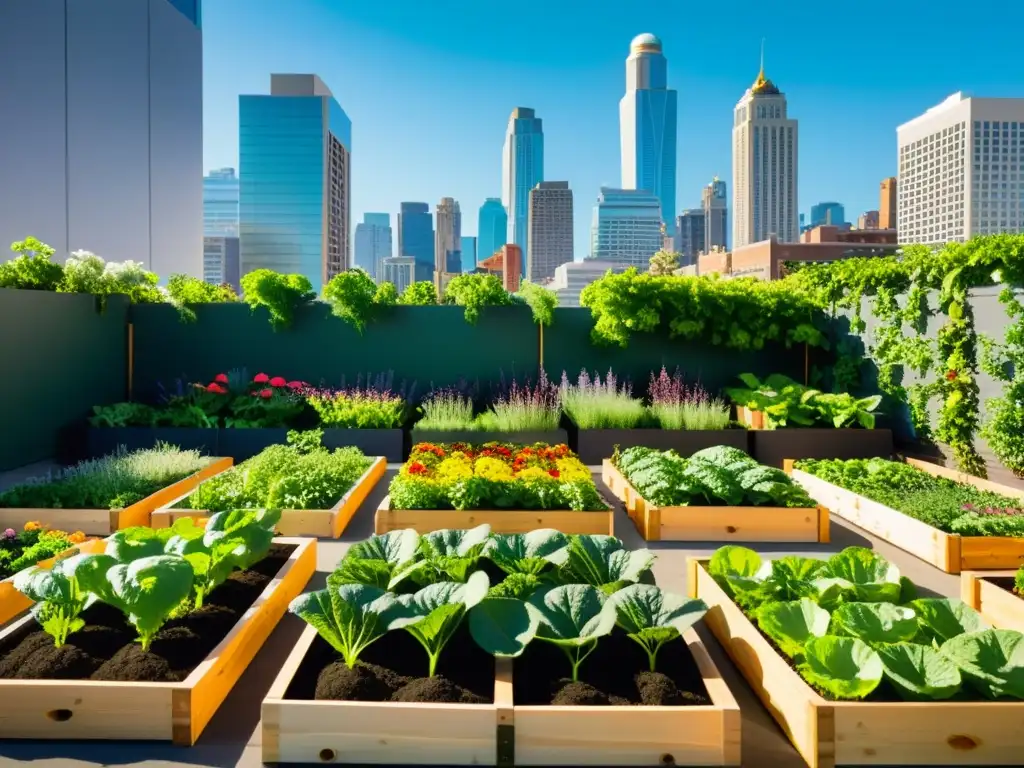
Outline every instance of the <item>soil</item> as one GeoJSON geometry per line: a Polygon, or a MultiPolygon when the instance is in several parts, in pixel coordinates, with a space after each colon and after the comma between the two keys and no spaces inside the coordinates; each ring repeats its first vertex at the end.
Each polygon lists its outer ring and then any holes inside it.
{"type": "Polygon", "coordinates": [[[494,686],[494,660],[477,646],[463,624],[443,650],[438,665],[436,677],[427,677],[428,659],[422,646],[405,630],[395,630],[376,641],[362,654],[356,667],[350,670],[331,647],[318,636],[307,653],[286,693],[286,698],[305,700],[383,701],[482,704],[493,702],[494,686]]]}
{"type": "Polygon", "coordinates": [[[248,571],[234,573],[207,597],[202,608],[183,617],[166,622],[147,652],[136,641],[137,634],[118,609],[99,603],[82,612],[87,626],[70,635],[64,647],[55,648],[51,637],[41,630],[36,622],[30,622],[0,643],[0,679],[48,679],[147,682],[178,682],[184,680],[226,636],[272,580],[294,551],[294,545],[273,545],[267,556],[248,571]]]}
{"type": "Polygon", "coordinates": [[[663,645],[657,656],[657,672],[650,672],[648,658],[643,649],[619,629],[615,629],[612,634],[601,639],[593,653],[586,658],[580,667],[578,683],[571,680],[571,665],[565,652],[553,644],[539,640],[532,642],[522,656],[516,659],[513,673],[514,703],[518,705],[558,705],[579,706],[622,705],[673,706],[710,705],[711,700],[688,646],[679,638],[663,645]]]}
{"type": "Polygon", "coordinates": [[[1016,590],[1014,577],[999,577],[985,576],[984,580],[1023,599],[1024,599],[1024,594],[1016,590]]]}

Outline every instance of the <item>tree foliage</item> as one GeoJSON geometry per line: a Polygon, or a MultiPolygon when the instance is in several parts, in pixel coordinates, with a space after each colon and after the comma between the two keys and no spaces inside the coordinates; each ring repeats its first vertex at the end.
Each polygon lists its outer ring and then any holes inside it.
{"type": "Polygon", "coordinates": [[[649,273],[652,275],[661,276],[672,275],[679,268],[681,255],[677,252],[664,250],[658,250],[650,259],[649,273]]]}
{"type": "Polygon", "coordinates": [[[419,281],[409,284],[398,299],[398,303],[402,305],[413,306],[433,306],[438,304],[438,295],[435,285],[429,281],[419,281]]]}
{"type": "Polygon", "coordinates": [[[266,307],[269,313],[272,327],[276,330],[281,330],[291,327],[299,307],[310,303],[317,297],[308,278],[299,274],[280,274],[267,269],[259,269],[242,276],[241,283],[245,302],[253,308],[266,307]]]}

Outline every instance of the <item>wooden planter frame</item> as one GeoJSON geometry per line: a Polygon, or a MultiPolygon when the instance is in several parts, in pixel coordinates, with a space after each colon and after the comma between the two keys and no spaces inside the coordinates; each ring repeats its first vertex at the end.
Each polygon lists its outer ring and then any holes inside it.
{"type": "Polygon", "coordinates": [[[172,500],[191,491],[203,481],[226,470],[234,464],[231,457],[213,457],[207,465],[191,475],[176,482],[125,508],[113,510],[101,509],[72,509],[8,508],[0,509],[0,528],[10,528],[20,529],[27,522],[36,521],[49,528],[71,532],[80,531],[91,536],[106,536],[119,530],[137,526],[150,526],[153,512],[172,500]]]}
{"type": "Polygon", "coordinates": [[[645,541],[752,542],[811,542],[828,543],[830,539],[829,510],[822,506],[810,508],[698,506],[680,506],[658,507],[647,502],[608,458],[602,463],[602,478],[613,494],[623,502],[628,515],[645,541]]]}
{"type": "MultiPolygon", "coordinates": [[[[14,589],[13,582],[13,576],[0,582],[0,624],[4,624],[32,606],[32,601],[21,593],[14,589]]],[[[51,558],[36,563],[37,567],[46,569],[50,568],[59,560],[79,554],[99,554],[104,552],[107,542],[103,539],[91,539],[78,544],[51,558]]]]}
{"type": "MultiPolygon", "coordinates": [[[[276,538],[273,543],[297,547],[250,609],[184,682],[115,682],[84,680],[0,680],[0,739],[87,740],[145,740],[168,741],[184,746],[193,745],[286,611],[291,600],[301,593],[316,568],[316,543],[315,539],[276,538]]],[[[26,616],[0,633],[0,639],[16,631],[34,618],[26,616]]]]}
{"type": "MultiPolygon", "coordinates": [[[[786,470],[818,503],[828,507],[832,514],[853,524],[950,574],[958,574],[965,570],[993,570],[1015,568],[1024,563],[1024,537],[963,536],[944,532],[910,516],[794,468],[792,460],[786,460],[786,470]]],[[[1014,498],[1024,499],[1024,490],[1015,489],[926,462],[907,458],[906,463],[933,476],[941,477],[1014,498]]]]}
{"type": "MultiPolygon", "coordinates": [[[[327,510],[282,510],[281,519],[277,527],[278,534],[284,536],[309,536],[325,538],[339,538],[369,494],[387,471],[386,457],[373,457],[373,463],[333,507],[327,510]]],[[[152,528],[167,528],[179,519],[190,518],[194,520],[209,517],[212,513],[207,510],[179,509],[173,507],[193,493],[194,489],[172,500],[152,514],[152,528]]]]}
{"type": "Polygon", "coordinates": [[[704,600],[709,607],[705,622],[810,768],[834,768],[839,765],[941,765],[945,766],[1021,764],[1019,725],[1024,719],[1024,702],[858,702],[825,700],[808,685],[718,585],[706,569],[705,563],[690,557],[688,583],[690,595],[704,600]]]}
{"type": "Polygon", "coordinates": [[[991,572],[962,571],[961,576],[961,599],[980,613],[992,625],[998,628],[1009,629],[1024,632],[1024,599],[986,579],[1004,577],[1012,579],[1017,570],[991,572]]]}
{"type": "Polygon", "coordinates": [[[696,633],[689,629],[684,635],[712,698],[711,705],[684,707],[609,706],[605,707],[513,706],[512,659],[496,659],[494,703],[485,705],[289,700],[284,695],[317,635],[315,628],[306,627],[262,704],[262,758],[265,763],[305,763],[332,762],[346,764],[540,766],[683,765],[740,766],[741,711],[696,633]]]}
{"type": "Polygon", "coordinates": [[[374,533],[380,535],[391,531],[412,528],[421,534],[444,529],[465,529],[489,523],[493,532],[506,534],[524,533],[543,528],[551,528],[567,534],[594,535],[614,535],[614,509],[610,506],[600,511],[547,510],[392,510],[389,494],[380,503],[374,517],[374,533]]]}

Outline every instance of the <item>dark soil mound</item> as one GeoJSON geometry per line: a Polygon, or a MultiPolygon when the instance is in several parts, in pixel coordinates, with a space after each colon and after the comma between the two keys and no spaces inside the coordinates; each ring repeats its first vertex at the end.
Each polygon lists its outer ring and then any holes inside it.
{"type": "Polygon", "coordinates": [[[383,667],[376,665],[358,664],[351,669],[341,660],[327,665],[318,676],[314,698],[320,700],[365,701],[386,701],[408,681],[406,679],[383,667]]]}
{"type": "Polygon", "coordinates": [[[405,702],[463,703],[472,704],[479,704],[488,703],[485,698],[465,689],[444,677],[438,676],[414,679],[397,691],[392,697],[392,701],[405,702]]]}
{"type": "Polygon", "coordinates": [[[588,683],[567,681],[563,680],[561,685],[550,702],[554,705],[565,706],[594,706],[610,704],[609,696],[588,683]]]}

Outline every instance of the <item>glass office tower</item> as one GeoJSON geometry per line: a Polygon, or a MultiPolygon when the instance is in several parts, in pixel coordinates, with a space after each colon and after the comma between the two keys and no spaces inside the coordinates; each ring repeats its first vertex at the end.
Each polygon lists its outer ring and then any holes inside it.
{"type": "Polygon", "coordinates": [[[509,119],[503,151],[503,194],[502,201],[508,213],[508,233],[506,243],[513,243],[520,246],[523,257],[522,261],[523,277],[529,257],[528,223],[530,191],[544,179],[544,139],[541,119],[536,117],[534,109],[518,107],[512,111],[509,119]]]}
{"type": "Polygon", "coordinates": [[[433,281],[435,257],[434,250],[435,246],[433,220],[428,203],[418,202],[401,202],[398,219],[399,245],[398,256],[412,258],[414,262],[413,276],[415,281],[433,281]]]}
{"type": "Polygon", "coordinates": [[[204,237],[239,237],[239,180],[234,168],[223,168],[210,171],[203,179],[203,209],[204,237]]]}
{"type": "Polygon", "coordinates": [[[508,228],[508,215],[500,198],[487,198],[479,210],[478,223],[478,236],[477,251],[479,262],[493,255],[507,242],[508,228]]]}

